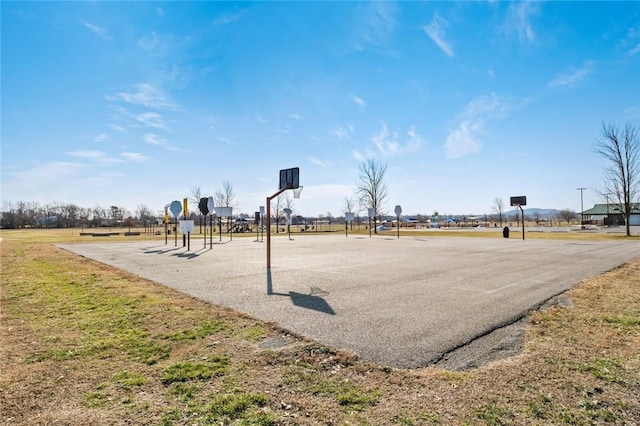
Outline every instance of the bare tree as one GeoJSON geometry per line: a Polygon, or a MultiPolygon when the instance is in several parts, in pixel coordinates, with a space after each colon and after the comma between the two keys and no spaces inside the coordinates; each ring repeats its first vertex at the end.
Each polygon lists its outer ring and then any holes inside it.
{"type": "Polygon", "coordinates": [[[597,140],[594,148],[595,152],[607,160],[609,165],[604,169],[605,179],[603,193],[612,194],[618,208],[622,213],[625,219],[627,236],[631,236],[630,229],[630,217],[634,203],[639,201],[640,183],[640,136],[638,129],[627,123],[622,131],[613,124],[603,125],[600,136],[597,140]]]}
{"type": "Polygon", "coordinates": [[[202,197],[202,192],[200,187],[198,186],[192,186],[194,187],[190,188],[191,194],[190,202],[192,206],[192,210],[194,210],[198,207],[200,200],[202,197]]]}
{"type": "Polygon", "coordinates": [[[215,205],[221,207],[233,207],[233,202],[235,195],[232,184],[228,180],[224,180],[222,185],[222,189],[217,191],[214,196],[215,205]]]}
{"type": "Polygon", "coordinates": [[[374,158],[370,158],[359,164],[359,181],[357,188],[358,201],[362,207],[367,209],[371,208],[375,210],[376,217],[374,219],[374,228],[377,232],[376,222],[377,218],[382,212],[383,207],[388,194],[386,185],[384,181],[387,165],[379,163],[374,158]]]}
{"type": "Polygon", "coordinates": [[[271,208],[270,217],[275,218],[276,228],[276,233],[280,232],[279,231],[279,221],[283,214],[283,209],[285,208],[286,198],[288,194],[282,193],[276,197],[271,203],[271,208]]]}
{"type": "Polygon", "coordinates": [[[345,197],[344,201],[344,205],[343,209],[345,213],[353,213],[353,210],[356,206],[356,202],[353,198],[349,197],[345,197]]]}
{"type": "Polygon", "coordinates": [[[148,207],[144,204],[140,204],[137,206],[136,215],[138,219],[138,220],[145,224],[151,219],[155,217],[154,216],[150,208],[148,207]]]}
{"type": "Polygon", "coordinates": [[[502,198],[500,197],[496,197],[493,202],[492,210],[498,214],[499,218],[500,227],[502,227],[503,220],[504,202],[502,198]]]}
{"type": "Polygon", "coordinates": [[[575,212],[569,209],[564,209],[558,212],[558,219],[562,219],[566,221],[568,225],[572,219],[573,221],[577,216],[575,212]]]}

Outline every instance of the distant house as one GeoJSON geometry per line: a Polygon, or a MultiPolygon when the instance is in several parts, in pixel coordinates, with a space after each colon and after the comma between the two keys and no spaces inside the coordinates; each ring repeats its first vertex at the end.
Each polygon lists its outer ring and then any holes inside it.
{"type": "MultiPolygon", "coordinates": [[[[615,204],[596,204],[590,209],[583,211],[584,220],[592,224],[611,225],[625,226],[625,219],[619,206],[615,204]]],[[[640,203],[633,203],[630,218],[630,225],[640,225],[640,203]]]]}

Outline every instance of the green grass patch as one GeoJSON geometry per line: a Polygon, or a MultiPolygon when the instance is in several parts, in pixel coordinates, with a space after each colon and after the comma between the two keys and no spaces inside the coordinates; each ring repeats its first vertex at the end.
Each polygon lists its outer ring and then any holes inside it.
{"type": "Polygon", "coordinates": [[[112,375],[112,381],[121,387],[126,389],[130,388],[134,386],[143,386],[146,381],[144,376],[138,373],[134,372],[130,372],[126,370],[121,370],[112,375]]]}
{"type": "Polygon", "coordinates": [[[185,382],[193,380],[205,380],[217,376],[221,376],[225,374],[229,360],[225,357],[215,357],[214,359],[206,363],[196,363],[196,364],[187,362],[174,364],[165,369],[161,379],[164,384],[170,384],[176,382],[185,382]]]}
{"type": "Polygon", "coordinates": [[[208,320],[198,327],[192,329],[171,333],[164,336],[167,339],[174,341],[194,340],[203,338],[228,329],[228,325],[224,322],[219,320],[214,321],[208,320]]]}
{"type": "Polygon", "coordinates": [[[254,325],[256,326],[245,328],[239,333],[239,337],[252,341],[258,341],[264,338],[267,334],[265,327],[261,325],[254,325]]]}
{"type": "Polygon", "coordinates": [[[228,394],[215,396],[206,408],[207,420],[211,421],[222,422],[244,418],[246,424],[254,424],[251,420],[259,420],[258,424],[268,425],[269,424],[275,424],[275,418],[266,411],[262,411],[263,415],[259,415],[257,411],[268,403],[268,397],[262,394],[254,393],[238,393],[236,394],[228,394]]]}
{"type": "Polygon", "coordinates": [[[620,327],[627,331],[638,330],[640,327],[640,317],[625,315],[614,315],[610,316],[604,316],[603,319],[604,322],[620,327]]]}
{"type": "Polygon", "coordinates": [[[477,417],[485,422],[485,424],[492,426],[505,425],[512,424],[514,416],[512,412],[506,408],[493,404],[489,404],[481,407],[476,410],[477,417]]]}
{"type": "Polygon", "coordinates": [[[624,369],[622,365],[612,360],[604,358],[596,358],[593,362],[578,364],[576,367],[578,371],[590,373],[597,378],[606,382],[611,383],[623,384],[626,382],[623,378],[624,369]]]}
{"type": "Polygon", "coordinates": [[[93,391],[85,394],[84,398],[84,402],[87,407],[94,408],[103,408],[111,402],[109,394],[99,391],[93,391]]]}

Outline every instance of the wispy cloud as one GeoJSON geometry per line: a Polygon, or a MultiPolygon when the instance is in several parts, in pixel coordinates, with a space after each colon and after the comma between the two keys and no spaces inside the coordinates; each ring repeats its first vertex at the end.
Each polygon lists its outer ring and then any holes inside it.
{"type": "Polygon", "coordinates": [[[503,99],[492,93],[486,96],[480,96],[470,101],[461,115],[455,127],[449,132],[444,146],[447,159],[453,159],[458,158],[479,152],[483,146],[480,138],[485,132],[484,128],[487,122],[503,119],[507,117],[510,111],[510,105],[503,99]]]}
{"type": "Polygon", "coordinates": [[[357,104],[361,107],[364,108],[367,104],[365,100],[360,97],[353,95],[352,94],[351,99],[352,101],[357,104]]]}
{"type": "Polygon", "coordinates": [[[447,56],[452,57],[456,56],[450,44],[445,38],[445,30],[449,24],[447,20],[439,16],[438,13],[435,13],[431,22],[427,25],[423,26],[423,29],[429,37],[447,56]]]}
{"type": "Polygon", "coordinates": [[[150,127],[164,130],[168,128],[165,121],[161,114],[153,112],[146,112],[136,115],[135,114],[135,119],[140,123],[147,127],[150,127]]]}
{"type": "Polygon", "coordinates": [[[328,132],[331,137],[344,140],[344,139],[348,139],[353,133],[354,129],[352,125],[348,124],[347,126],[343,127],[339,127],[339,126],[332,129],[328,132]]]}
{"type": "Polygon", "coordinates": [[[103,142],[107,140],[108,138],[106,134],[104,133],[100,133],[94,137],[94,141],[99,142],[103,142]]]}
{"type": "Polygon", "coordinates": [[[108,31],[100,27],[90,23],[86,21],[81,20],[81,23],[87,28],[95,34],[101,38],[106,41],[110,41],[113,39],[112,38],[108,32],[108,31]]]}
{"type": "Polygon", "coordinates": [[[474,122],[466,120],[459,123],[457,127],[450,132],[445,143],[446,158],[451,159],[458,158],[478,152],[482,146],[477,135],[482,129],[483,121],[476,121],[474,122]]]}
{"type": "Polygon", "coordinates": [[[179,105],[172,101],[158,88],[150,84],[142,83],[134,85],[134,90],[117,92],[115,94],[106,96],[106,100],[117,100],[126,102],[135,105],[140,105],[148,108],[152,108],[158,110],[180,110],[179,105]]]}
{"type": "Polygon", "coordinates": [[[217,140],[225,144],[229,145],[233,144],[232,143],[231,139],[224,137],[218,137],[217,140]]]}
{"type": "Polygon", "coordinates": [[[56,161],[37,165],[29,169],[14,172],[13,175],[18,181],[31,183],[34,185],[43,185],[43,183],[52,181],[62,177],[76,176],[80,171],[86,167],[85,165],[74,162],[56,161]]]}
{"type": "Polygon", "coordinates": [[[231,24],[241,19],[244,14],[245,14],[245,10],[238,10],[240,11],[228,12],[223,13],[213,21],[212,25],[216,26],[227,25],[231,24]]]}
{"type": "Polygon", "coordinates": [[[422,139],[416,132],[413,126],[408,130],[404,138],[400,137],[397,131],[390,132],[385,123],[383,121],[381,131],[371,139],[373,143],[381,154],[385,156],[393,156],[402,155],[412,151],[414,151],[420,147],[422,143],[422,139]]]}
{"type": "Polygon", "coordinates": [[[315,157],[311,156],[312,157],[308,157],[308,161],[311,163],[316,165],[322,168],[327,168],[331,167],[331,163],[326,161],[321,160],[315,157]]]}
{"type": "Polygon", "coordinates": [[[365,25],[365,29],[360,35],[360,39],[356,45],[356,49],[361,51],[369,47],[379,49],[385,45],[390,37],[393,33],[397,24],[395,17],[397,10],[397,6],[392,2],[377,1],[361,5],[357,13],[366,20],[365,25]]]}
{"type": "Polygon", "coordinates": [[[628,54],[632,56],[640,53],[640,27],[633,27],[628,30],[627,37],[622,40],[621,43],[622,49],[628,52],[628,54]]]}
{"type": "Polygon", "coordinates": [[[578,84],[589,76],[595,72],[595,61],[585,61],[580,68],[572,68],[564,71],[556,75],[549,84],[549,87],[555,88],[556,87],[567,87],[571,88],[578,84]]]}
{"type": "Polygon", "coordinates": [[[301,116],[299,114],[295,113],[291,113],[287,115],[290,118],[294,120],[300,121],[301,120],[301,116]]]}
{"type": "Polygon", "coordinates": [[[148,161],[149,159],[150,158],[140,153],[132,152],[123,152],[119,155],[127,160],[138,163],[142,163],[148,161]]]}
{"type": "Polygon", "coordinates": [[[531,23],[531,18],[538,13],[538,6],[534,2],[528,1],[523,1],[519,2],[510,3],[508,17],[504,29],[509,33],[515,32],[517,34],[519,42],[523,44],[533,43],[536,39],[536,34],[531,23]]]}
{"type": "Polygon", "coordinates": [[[104,164],[113,164],[120,163],[124,160],[118,158],[112,157],[105,153],[101,151],[95,150],[81,150],[77,151],[67,152],[67,155],[74,157],[83,159],[90,160],[95,163],[104,164]]]}
{"type": "Polygon", "coordinates": [[[168,37],[160,37],[154,30],[150,34],[145,36],[138,40],[137,44],[141,49],[150,54],[160,57],[164,57],[168,54],[171,49],[171,43],[168,37]]]}
{"type": "Polygon", "coordinates": [[[178,151],[180,150],[172,146],[163,138],[153,133],[146,133],[143,137],[143,141],[148,144],[158,146],[166,149],[170,151],[178,151]]]}

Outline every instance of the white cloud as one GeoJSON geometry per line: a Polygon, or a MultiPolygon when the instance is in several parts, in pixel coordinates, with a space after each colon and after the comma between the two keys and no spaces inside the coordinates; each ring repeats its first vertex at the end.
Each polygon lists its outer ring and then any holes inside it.
{"type": "Polygon", "coordinates": [[[117,158],[111,157],[107,154],[101,151],[95,150],[88,150],[84,151],[81,150],[77,151],[66,152],[69,156],[91,160],[96,163],[107,164],[111,164],[120,163],[123,161],[117,158]]]}
{"type": "Polygon", "coordinates": [[[458,121],[457,125],[449,132],[444,146],[447,159],[453,159],[476,153],[480,151],[482,147],[482,143],[480,137],[484,132],[485,124],[490,121],[501,120],[507,117],[511,108],[508,102],[493,93],[489,95],[480,96],[471,100],[466,106],[458,121]]]}
{"type": "Polygon", "coordinates": [[[515,2],[510,4],[509,9],[509,14],[508,19],[505,25],[507,32],[516,32],[519,40],[521,44],[530,43],[534,42],[536,38],[536,34],[532,27],[531,21],[531,17],[539,11],[537,7],[532,1],[522,1],[520,2],[515,2]]]}
{"type": "Polygon", "coordinates": [[[225,144],[229,144],[228,145],[232,144],[232,141],[228,138],[222,137],[218,137],[217,140],[225,144]]]}
{"type": "Polygon", "coordinates": [[[135,116],[136,120],[146,126],[159,129],[166,129],[167,127],[162,115],[154,112],[145,112],[147,113],[142,113],[135,116]]]}
{"type": "Polygon", "coordinates": [[[295,113],[291,113],[287,115],[290,118],[297,121],[301,120],[301,116],[299,114],[295,113]]]}
{"type": "Polygon", "coordinates": [[[151,133],[148,133],[143,136],[143,141],[148,144],[158,146],[166,149],[170,151],[178,151],[180,150],[172,146],[163,138],[155,134],[151,133]]]}
{"type": "Polygon", "coordinates": [[[170,100],[161,90],[154,86],[146,83],[133,85],[135,90],[128,92],[122,91],[106,97],[107,100],[120,100],[131,104],[144,106],[158,110],[178,110],[181,108],[177,104],[170,100]]]}
{"type": "Polygon", "coordinates": [[[79,163],[69,162],[62,162],[58,161],[43,164],[39,164],[30,169],[14,172],[13,175],[17,181],[23,182],[32,186],[40,186],[47,182],[55,180],[59,178],[73,176],[77,175],[85,166],[79,163]]]}
{"type": "Polygon", "coordinates": [[[268,123],[268,121],[258,114],[257,113],[255,117],[256,119],[259,123],[264,123],[262,124],[268,123]]]}
{"type": "Polygon", "coordinates": [[[585,61],[581,68],[573,68],[562,72],[555,76],[549,84],[549,87],[573,87],[593,73],[595,68],[595,61],[585,61]]]}
{"type": "Polygon", "coordinates": [[[392,2],[377,1],[363,4],[357,9],[358,15],[365,19],[365,29],[360,35],[360,39],[356,45],[356,49],[361,51],[366,49],[369,45],[377,49],[383,46],[394,32],[396,25],[395,15],[397,11],[396,5],[392,2]]]}
{"type": "Polygon", "coordinates": [[[349,124],[345,127],[336,127],[332,129],[328,132],[330,136],[339,139],[347,139],[352,135],[354,130],[353,126],[349,124]]]}
{"type": "Polygon", "coordinates": [[[97,142],[103,142],[107,140],[108,138],[106,134],[104,133],[100,133],[94,137],[94,140],[97,142]]]}
{"type": "Polygon", "coordinates": [[[110,41],[113,39],[112,38],[108,32],[108,31],[98,26],[92,24],[86,21],[81,21],[81,23],[95,34],[101,38],[106,41],[110,41]]]}
{"type": "Polygon", "coordinates": [[[448,21],[441,17],[436,13],[433,18],[430,24],[423,26],[423,29],[426,33],[446,55],[454,58],[455,54],[449,43],[445,39],[445,30],[449,25],[448,21]]]}
{"type": "Polygon", "coordinates": [[[351,99],[352,101],[357,104],[361,107],[365,107],[367,105],[365,101],[361,98],[357,96],[353,95],[352,94],[351,99]]]}
{"type": "Polygon", "coordinates": [[[217,18],[213,21],[212,25],[216,26],[227,25],[231,24],[238,21],[244,14],[246,10],[242,10],[234,12],[227,12],[223,13],[217,18]]]}
{"type": "Polygon", "coordinates": [[[369,156],[363,154],[356,150],[353,150],[352,152],[352,156],[358,161],[362,161],[366,159],[369,156]]]}
{"type": "Polygon", "coordinates": [[[481,148],[481,144],[476,135],[481,129],[482,125],[481,121],[472,122],[464,121],[458,125],[458,127],[450,132],[445,143],[446,158],[451,159],[457,158],[478,152],[481,148]]]}
{"type": "Polygon", "coordinates": [[[308,157],[308,161],[311,162],[311,163],[323,168],[327,168],[331,167],[331,163],[329,162],[323,161],[317,158],[312,156],[313,157],[308,157]]]}
{"type": "Polygon", "coordinates": [[[140,153],[132,152],[123,152],[119,155],[127,160],[138,163],[142,163],[148,160],[150,158],[140,153]]]}
{"type": "Polygon", "coordinates": [[[422,141],[420,136],[415,132],[415,128],[412,126],[407,132],[407,137],[404,141],[401,141],[397,131],[390,132],[383,121],[381,131],[372,138],[372,142],[377,148],[379,152],[385,156],[392,156],[401,155],[418,149],[421,145],[422,141]]]}
{"type": "Polygon", "coordinates": [[[123,127],[117,124],[113,123],[109,124],[109,126],[112,130],[114,130],[119,132],[123,132],[127,130],[123,127]]]}
{"type": "Polygon", "coordinates": [[[104,152],[100,151],[74,151],[70,152],[67,152],[68,155],[81,158],[88,158],[95,159],[104,157],[106,155],[104,152]]]}

